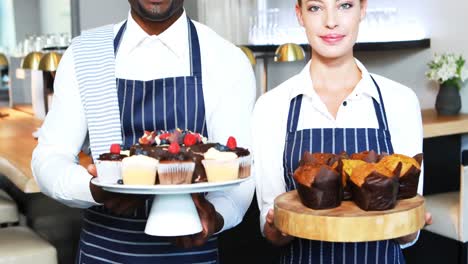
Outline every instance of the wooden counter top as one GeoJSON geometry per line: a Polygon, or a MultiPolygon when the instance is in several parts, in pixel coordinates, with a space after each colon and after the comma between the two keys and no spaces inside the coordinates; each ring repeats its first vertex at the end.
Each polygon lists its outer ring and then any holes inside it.
{"type": "Polygon", "coordinates": [[[4,175],[20,189],[26,193],[31,193],[40,192],[39,188],[34,179],[30,167],[32,152],[37,143],[36,139],[33,138],[32,133],[41,125],[41,121],[26,113],[7,108],[0,108],[0,113],[9,115],[0,119],[0,174],[4,175]]]}
{"type": "MultiPolygon", "coordinates": [[[[10,116],[0,118],[0,174],[5,176],[21,190],[26,193],[30,193],[41,192],[32,175],[30,164],[32,153],[38,141],[32,137],[32,133],[41,125],[42,121],[35,118],[31,114],[8,108],[0,108],[0,113],[5,114],[6,112],[10,116]]],[[[424,138],[428,138],[440,136],[468,133],[468,114],[461,114],[457,116],[450,117],[438,116],[434,110],[423,110],[422,115],[424,127],[424,138]]],[[[80,163],[85,165],[90,163],[90,158],[82,155],[80,158],[80,163]]]]}
{"type": "MultiPolygon", "coordinates": [[[[42,121],[27,113],[9,108],[0,108],[0,114],[7,114],[9,115],[0,119],[0,174],[5,176],[16,186],[25,193],[34,193],[41,192],[32,174],[31,167],[31,161],[32,153],[37,144],[37,140],[31,134],[42,124],[42,121]]],[[[85,165],[91,163],[90,158],[80,154],[80,163],[85,165]]]]}
{"type": "Polygon", "coordinates": [[[428,109],[422,111],[422,115],[424,134],[424,138],[430,138],[434,137],[451,135],[468,133],[468,114],[460,114],[456,116],[438,116],[435,109],[428,109]]]}

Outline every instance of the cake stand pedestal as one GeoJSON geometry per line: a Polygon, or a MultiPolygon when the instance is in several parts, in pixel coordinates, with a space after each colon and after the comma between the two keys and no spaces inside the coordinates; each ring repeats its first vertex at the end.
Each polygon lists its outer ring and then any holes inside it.
{"type": "Polygon", "coordinates": [[[143,185],[131,185],[109,184],[99,182],[99,178],[93,178],[92,183],[103,188],[105,190],[111,192],[131,194],[150,195],[154,195],[153,203],[149,214],[147,223],[144,232],[149,235],[156,236],[168,237],[189,235],[198,233],[202,231],[202,227],[198,213],[191,196],[192,193],[201,193],[221,190],[231,188],[240,184],[245,181],[250,180],[249,178],[217,183],[204,183],[173,185],[155,185],[151,186],[143,185]]]}

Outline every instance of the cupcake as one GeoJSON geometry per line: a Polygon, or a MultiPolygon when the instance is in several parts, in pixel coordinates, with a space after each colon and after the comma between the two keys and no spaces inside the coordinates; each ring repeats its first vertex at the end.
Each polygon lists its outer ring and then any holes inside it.
{"type": "Polygon", "coordinates": [[[406,199],[414,197],[417,195],[418,184],[421,171],[421,166],[423,154],[418,154],[412,158],[401,154],[394,154],[387,156],[383,157],[379,163],[383,164],[385,166],[390,170],[394,171],[400,162],[401,164],[401,170],[399,176],[399,186],[398,199],[406,199]]]}
{"type": "Polygon", "coordinates": [[[191,154],[180,147],[180,145],[176,142],[172,142],[167,149],[163,149],[166,155],[159,155],[160,162],[158,168],[158,172],[159,184],[165,185],[184,184],[190,184],[192,181],[192,177],[194,170],[195,166],[195,162],[193,162],[191,154]]]}
{"type": "Polygon", "coordinates": [[[238,179],[239,173],[239,160],[237,156],[234,152],[226,151],[220,151],[213,147],[204,154],[204,159],[201,161],[205,169],[208,181],[209,182],[221,182],[234,180],[238,179]]]}
{"type": "Polygon", "coordinates": [[[249,177],[251,174],[251,160],[250,153],[247,149],[243,148],[237,146],[237,143],[235,138],[231,136],[228,139],[226,146],[230,151],[235,153],[237,155],[239,162],[239,178],[243,179],[249,177]]]}
{"type": "Polygon", "coordinates": [[[353,169],[350,178],[349,183],[351,187],[353,200],[360,208],[366,211],[379,211],[391,209],[395,207],[398,193],[398,176],[401,168],[401,164],[396,167],[394,172],[390,170],[381,164],[371,163],[366,163],[353,169]]]}
{"type": "Polygon", "coordinates": [[[99,182],[108,184],[109,182],[114,184],[119,182],[118,181],[122,179],[121,170],[121,164],[123,159],[127,157],[127,155],[121,155],[121,149],[119,144],[112,144],[110,148],[110,153],[105,153],[100,155],[98,161],[97,159],[96,165],[97,173],[99,182]]]}
{"type": "Polygon", "coordinates": [[[153,158],[143,155],[133,155],[122,160],[122,172],[123,184],[128,185],[156,185],[156,175],[159,161],[153,158]]]}

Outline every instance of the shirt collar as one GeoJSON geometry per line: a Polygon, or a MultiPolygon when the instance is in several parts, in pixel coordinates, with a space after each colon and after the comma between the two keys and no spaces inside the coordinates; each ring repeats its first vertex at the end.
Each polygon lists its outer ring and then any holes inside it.
{"type": "Polygon", "coordinates": [[[188,19],[184,10],[183,14],[167,29],[159,35],[150,35],[143,30],[132,17],[131,12],[129,12],[127,20],[127,27],[121,43],[121,51],[130,53],[148,40],[157,39],[160,41],[177,56],[181,59],[187,53],[188,41],[188,26],[187,28],[188,19]]]}
{"type": "MultiPolygon", "coordinates": [[[[294,98],[301,94],[305,95],[309,97],[313,100],[317,99],[320,100],[317,94],[313,88],[313,83],[309,72],[311,62],[310,60],[303,69],[298,75],[298,82],[293,89],[290,95],[290,99],[294,98]]],[[[360,70],[362,75],[362,79],[360,80],[351,94],[355,96],[365,95],[372,97],[378,101],[376,102],[380,102],[379,95],[375,85],[372,79],[370,74],[365,67],[359,60],[355,59],[356,64],[360,70]]]]}

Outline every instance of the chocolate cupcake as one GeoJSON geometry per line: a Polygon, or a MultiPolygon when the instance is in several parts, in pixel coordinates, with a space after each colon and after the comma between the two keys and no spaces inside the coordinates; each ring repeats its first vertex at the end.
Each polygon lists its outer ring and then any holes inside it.
{"type": "Polygon", "coordinates": [[[329,166],[325,165],[306,163],[306,164],[299,166],[294,173],[294,179],[297,184],[297,190],[302,203],[307,207],[315,210],[322,209],[328,209],[337,207],[341,205],[343,193],[342,184],[342,176],[329,166]]]}
{"type": "Polygon", "coordinates": [[[112,144],[110,148],[110,152],[108,153],[101,154],[96,162],[96,167],[97,171],[98,179],[101,183],[111,183],[115,184],[119,182],[122,178],[121,171],[121,163],[123,159],[127,157],[127,155],[121,155],[121,149],[119,144],[112,144]]]}
{"type": "Polygon", "coordinates": [[[391,209],[395,207],[398,193],[398,178],[401,168],[401,163],[392,171],[380,164],[372,163],[366,163],[353,169],[349,182],[352,192],[354,202],[362,209],[366,211],[379,211],[391,209]]]}
{"type": "Polygon", "coordinates": [[[390,170],[395,170],[399,163],[401,163],[401,171],[399,175],[399,188],[398,195],[397,199],[406,199],[416,197],[417,193],[419,178],[421,171],[421,165],[423,157],[423,153],[416,155],[412,158],[401,154],[395,154],[384,157],[379,163],[383,164],[385,166],[390,170]]]}

